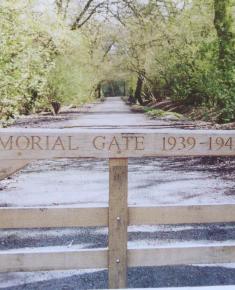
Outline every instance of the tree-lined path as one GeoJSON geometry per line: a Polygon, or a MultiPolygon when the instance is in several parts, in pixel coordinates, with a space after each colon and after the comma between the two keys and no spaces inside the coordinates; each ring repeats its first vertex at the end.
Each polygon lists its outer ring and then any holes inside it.
{"type": "MultiPolygon", "coordinates": [[[[50,252],[47,257],[50,264],[58,251],[63,270],[66,260],[69,268],[73,259],[83,266],[88,266],[74,254],[71,259],[63,253],[71,250],[80,255],[79,249],[107,248],[98,250],[104,258],[102,267],[109,266],[109,288],[125,287],[126,266],[143,265],[142,259],[146,266],[169,265],[174,256],[172,249],[178,255],[180,264],[184,262],[181,258],[193,253],[196,259],[189,262],[217,262],[232,262],[234,257],[235,223],[226,223],[234,220],[233,215],[235,203],[235,130],[235,100],[235,0],[33,0],[1,0],[0,5],[0,129],[0,228],[0,271],[14,269],[35,269],[32,264],[44,259],[42,252],[50,252]],[[10,229],[10,223],[15,228],[17,221],[39,227],[34,221],[42,222],[41,226],[49,226],[50,221],[67,226],[86,225],[77,223],[67,224],[66,220],[82,221],[81,211],[85,212],[84,220],[90,222],[90,217],[95,217],[96,222],[105,215],[106,222],[93,224],[108,225],[109,237],[107,228],[20,229],[10,229]],[[147,224],[180,222],[222,222],[226,224],[136,226],[132,219],[133,212],[147,224]],[[140,263],[131,263],[131,252],[137,253],[140,263]],[[86,217],[90,210],[78,209],[83,205],[91,207],[91,216],[86,217]],[[128,221],[129,225],[128,248],[139,248],[126,251],[128,221]],[[41,252],[38,258],[29,259],[30,254],[35,258],[35,251],[41,252]],[[128,99],[134,106],[130,107],[123,101],[128,99]],[[22,259],[28,260],[29,266],[25,266],[22,259]],[[62,220],[56,216],[60,212],[62,220]],[[147,219],[149,215],[155,222],[147,219]]],[[[215,285],[235,285],[235,265],[220,265],[208,266],[189,265],[191,266],[134,268],[128,269],[128,288],[215,285]]],[[[107,271],[72,271],[0,274],[0,288],[11,290],[37,290],[103,289],[108,287],[107,271]]],[[[92,260],[92,268],[99,260],[96,255],[96,261],[92,260]]]]}
{"type": "MultiPolygon", "coordinates": [[[[210,158],[144,158],[129,160],[129,205],[203,204],[234,203],[235,199],[233,169],[233,163],[227,166],[228,159],[223,160],[210,158]]],[[[108,199],[108,165],[107,160],[78,159],[78,160],[63,159],[59,160],[34,162],[10,179],[1,182],[0,201],[1,206],[32,206],[107,205],[108,199]]],[[[91,106],[87,112],[80,113],[74,112],[61,114],[62,118],[53,120],[49,119],[41,121],[36,118],[20,119],[14,127],[71,128],[76,127],[91,128],[138,128],[140,123],[144,128],[161,128],[183,126],[187,124],[191,126],[190,122],[173,122],[169,120],[151,120],[141,113],[132,113],[127,105],[118,97],[108,98],[105,102],[91,106]]],[[[5,230],[0,232],[0,246],[1,250],[27,248],[30,252],[33,247],[54,249],[71,248],[84,248],[103,247],[107,246],[107,230],[102,228],[88,229],[72,229],[54,230],[5,230]]],[[[190,244],[229,243],[235,239],[235,227],[232,223],[227,225],[154,226],[129,227],[129,247],[161,245],[166,243],[170,245],[190,243],[190,244]]],[[[145,287],[198,285],[198,280],[203,285],[235,284],[234,273],[234,267],[218,266],[216,267],[206,267],[188,266],[145,268],[130,269],[130,275],[129,286],[138,287],[145,287]]],[[[0,274],[0,286],[13,290],[30,289],[82,289],[103,288],[107,287],[107,271],[101,271],[62,271],[53,273],[11,273],[10,279],[8,274],[0,274]]]]}
{"type": "Polygon", "coordinates": [[[59,128],[88,127],[97,128],[131,128],[129,127],[137,128],[141,126],[146,127],[157,127],[172,126],[172,123],[168,121],[158,120],[151,120],[147,118],[144,114],[140,113],[132,113],[129,106],[125,104],[121,97],[109,97],[103,102],[97,104],[89,105],[85,105],[81,112],[74,111],[70,111],[70,114],[66,112],[62,114],[61,120],[56,118],[48,118],[48,123],[44,118],[43,122],[40,122],[40,119],[34,118],[23,118],[18,121],[13,127],[34,127],[59,128]],[[63,120],[63,115],[65,117],[63,120]]]}

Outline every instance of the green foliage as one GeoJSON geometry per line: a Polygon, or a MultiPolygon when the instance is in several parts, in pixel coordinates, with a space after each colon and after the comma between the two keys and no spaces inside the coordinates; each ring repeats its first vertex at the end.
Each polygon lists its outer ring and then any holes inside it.
{"type": "Polygon", "coordinates": [[[55,69],[51,73],[48,80],[51,90],[50,101],[58,101],[62,103],[70,104],[72,103],[76,105],[82,104],[93,100],[92,95],[95,91],[93,89],[97,82],[92,78],[92,73],[89,73],[84,67],[81,62],[79,51],[74,50],[70,57],[67,55],[59,55],[55,60],[55,69]]]}
{"type": "Polygon", "coordinates": [[[51,107],[51,103],[56,101],[62,104],[69,104],[73,103],[77,105],[93,100],[96,94],[97,87],[103,79],[104,75],[105,49],[102,45],[106,40],[101,37],[93,44],[90,38],[86,38],[88,31],[72,31],[65,21],[55,15],[52,17],[48,17],[47,13],[36,13],[29,1],[23,0],[1,1],[0,6],[0,30],[1,36],[0,47],[0,119],[3,123],[21,114],[28,114],[38,110],[47,109],[51,107]]]}
{"type": "Polygon", "coordinates": [[[44,97],[48,93],[47,86],[47,77],[54,65],[53,63],[54,47],[48,34],[38,28],[35,21],[31,18],[23,2],[19,6],[11,4],[11,5],[0,4],[0,30],[1,34],[0,57],[0,117],[7,119],[21,113],[29,113],[35,105],[35,102],[44,97]],[[25,8],[24,15],[19,11],[25,8]]]}
{"type": "MultiPolygon", "coordinates": [[[[79,1],[61,0],[56,2],[51,11],[36,13],[34,5],[37,1],[19,0],[2,0],[0,6],[0,120],[12,119],[19,114],[26,114],[50,107],[51,103],[57,101],[63,104],[80,104],[109,93],[124,93],[121,79],[126,81],[126,92],[137,98],[139,103],[145,105],[145,100],[162,100],[167,98],[199,111],[202,118],[219,122],[227,122],[235,120],[235,49],[233,12],[235,13],[234,0],[167,0],[127,1],[121,0],[119,5],[114,4],[102,15],[106,0],[96,9],[87,2],[88,7],[79,1]],[[97,11],[99,17],[93,17],[97,11]],[[107,12],[111,9],[112,13],[107,12]]],[[[161,114],[161,112],[149,112],[154,115],[161,114]]]]}
{"type": "Polygon", "coordinates": [[[136,15],[125,23],[128,28],[127,36],[124,41],[120,41],[125,53],[125,67],[132,75],[132,81],[134,77],[136,82],[131,82],[130,86],[135,90],[137,75],[143,71],[144,85],[142,94],[143,98],[160,100],[168,98],[191,107],[205,108],[206,118],[210,118],[210,112],[216,112],[212,117],[216,116],[216,122],[226,122],[235,120],[235,60],[234,37],[234,23],[232,17],[232,0],[195,0],[193,1],[186,1],[183,9],[173,5],[175,1],[156,1],[156,5],[151,1],[147,1],[145,6],[140,9],[132,4],[136,15]]]}
{"type": "Polygon", "coordinates": [[[167,112],[163,110],[159,109],[152,109],[150,110],[146,110],[146,114],[152,119],[158,118],[162,118],[165,119],[163,118],[174,120],[180,120],[184,119],[184,116],[181,114],[174,112],[167,112]]]}
{"type": "Polygon", "coordinates": [[[106,45],[109,40],[108,34],[106,34],[105,28],[101,25],[96,28],[96,23],[91,23],[91,26],[88,26],[81,31],[71,31],[71,29],[67,29],[65,33],[66,42],[66,46],[60,54],[55,59],[55,67],[50,76],[48,81],[52,92],[51,99],[60,101],[62,103],[67,103],[82,104],[94,100],[94,98],[98,97],[98,91],[103,81],[107,79],[106,74],[110,74],[108,63],[109,65],[109,59],[106,53],[107,49],[106,45]],[[95,29],[99,30],[99,34],[91,34],[90,31],[95,29]]]}
{"type": "Polygon", "coordinates": [[[127,92],[126,84],[125,81],[121,80],[115,80],[117,81],[112,81],[104,82],[102,86],[102,90],[104,94],[105,97],[114,96],[125,96],[127,92]]]}
{"type": "Polygon", "coordinates": [[[214,8],[215,12],[214,23],[217,33],[218,39],[219,52],[219,56],[218,58],[221,69],[226,70],[228,66],[230,67],[231,65],[231,61],[234,61],[234,41],[233,20],[232,7],[233,1],[231,0],[214,0],[214,8]]]}

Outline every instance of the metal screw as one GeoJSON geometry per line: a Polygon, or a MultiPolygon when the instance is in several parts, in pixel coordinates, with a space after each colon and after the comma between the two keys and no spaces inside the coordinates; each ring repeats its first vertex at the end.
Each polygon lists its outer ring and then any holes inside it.
{"type": "Polygon", "coordinates": [[[117,258],[116,263],[120,263],[120,259],[118,259],[117,258]]]}
{"type": "Polygon", "coordinates": [[[118,221],[122,220],[121,219],[119,216],[115,219],[118,221]]]}

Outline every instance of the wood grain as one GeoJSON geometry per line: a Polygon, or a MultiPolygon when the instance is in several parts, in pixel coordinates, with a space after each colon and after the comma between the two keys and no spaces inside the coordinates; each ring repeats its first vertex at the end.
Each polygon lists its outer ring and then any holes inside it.
{"type": "Polygon", "coordinates": [[[53,252],[46,249],[34,249],[30,251],[18,250],[0,251],[0,272],[33,271],[65,270],[70,269],[90,269],[107,268],[108,260],[107,249],[71,250],[73,249],[54,250],[53,252]]]}
{"type": "Polygon", "coordinates": [[[156,266],[177,265],[204,264],[229,263],[235,263],[235,244],[227,245],[215,245],[211,244],[200,246],[201,245],[193,246],[189,246],[185,245],[179,246],[174,246],[153,248],[133,249],[128,250],[128,267],[134,267],[156,266]]]}
{"type": "MultiPolygon", "coordinates": [[[[99,207],[95,208],[91,207],[73,207],[36,207],[13,208],[15,207],[0,208],[0,228],[4,229],[9,228],[32,228],[61,227],[78,227],[101,226],[108,226],[108,207],[99,207]]],[[[133,206],[129,207],[129,212],[128,225],[148,225],[171,224],[187,224],[210,223],[216,223],[235,222],[235,204],[220,204],[218,205],[202,205],[168,206],[153,206],[141,207],[133,206]]],[[[115,219],[113,223],[117,223],[115,219]]]]}
{"type": "MultiPolygon", "coordinates": [[[[36,249],[24,250],[16,250],[0,251],[0,272],[29,271],[42,271],[55,270],[78,269],[89,269],[108,268],[108,249],[91,249],[87,250],[64,249],[51,251],[46,249],[36,249]]],[[[215,245],[211,244],[209,245],[185,246],[187,245],[178,246],[138,249],[128,249],[128,267],[176,265],[206,264],[227,263],[235,263],[235,244],[222,245],[218,244],[215,245]]]]}
{"type": "Polygon", "coordinates": [[[129,225],[146,225],[169,224],[187,224],[210,223],[235,222],[235,204],[217,204],[213,205],[186,205],[158,206],[136,207],[129,207],[129,225]]]}
{"type": "Polygon", "coordinates": [[[128,159],[110,159],[109,164],[109,289],[117,289],[126,287],[127,271],[127,243],[128,235],[127,237],[128,214],[127,194],[128,188],[128,159]]]}
{"type": "Polygon", "coordinates": [[[28,208],[12,208],[0,208],[0,228],[38,228],[61,227],[80,227],[103,226],[108,226],[108,208],[104,207],[90,208],[92,207],[46,207],[36,208],[32,207],[28,208]]]}
{"type": "Polygon", "coordinates": [[[11,160],[32,160],[41,159],[68,158],[90,157],[95,158],[119,158],[157,156],[235,156],[235,131],[203,130],[179,130],[175,129],[161,130],[121,130],[106,129],[108,130],[80,129],[22,129],[0,129],[0,159],[11,160]]]}
{"type": "Polygon", "coordinates": [[[1,160],[0,163],[0,180],[2,180],[7,177],[10,176],[16,172],[20,170],[29,164],[29,161],[27,160],[1,160]]]}

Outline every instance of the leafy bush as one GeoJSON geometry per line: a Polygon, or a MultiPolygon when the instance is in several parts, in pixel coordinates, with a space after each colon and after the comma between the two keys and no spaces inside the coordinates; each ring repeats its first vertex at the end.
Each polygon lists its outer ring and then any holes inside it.
{"type": "Polygon", "coordinates": [[[134,7],[139,14],[139,27],[137,21],[133,21],[129,29],[133,31],[129,38],[129,59],[131,54],[133,55],[131,60],[126,60],[135,77],[135,82],[129,84],[134,91],[137,86],[137,78],[139,73],[143,70],[142,76],[144,79],[142,97],[151,99],[155,98],[159,101],[166,98],[169,98],[176,102],[180,102],[192,108],[196,107],[201,108],[205,108],[205,115],[210,119],[210,113],[214,112],[212,118],[219,122],[226,122],[235,120],[235,40],[234,36],[235,30],[231,9],[232,5],[232,0],[220,1],[222,0],[197,0],[193,1],[184,1],[185,5],[182,9],[178,8],[172,4],[172,1],[162,1],[166,13],[162,12],[160,4],[153,5],[147,4],[143,8],[134,7]],[[140,17],[144,17],[145,21],[140,17]]]}
{"type": "Polygon", "coordinates": [[[0,93],[1,97],[0,102],[0,117],[7,119],[22,113],[26,114],[32,111],[36,102],[43,98],[47,97],[49,93],[47,78],[54,66],[53,58],[55,54],[55,50],[50,35],[40,29],[36,19],[31,18],[25,6],[24,5],[18,6],[0,4],[0,15],[1,19],[0,26],[1,35],[0,56],[0,93]],[[20,8],[26,9],[23,14],[20,8]]]}
{"type": "Polygon", "coordinates": [[[148,110],[146,113],[151,119],[160,118],[165,118],[175,120],[180,120],[184,119],[184,116],[181,114],[174,112],[169,112],[159,109],[150,109],[152,110],[148,110]]]}

